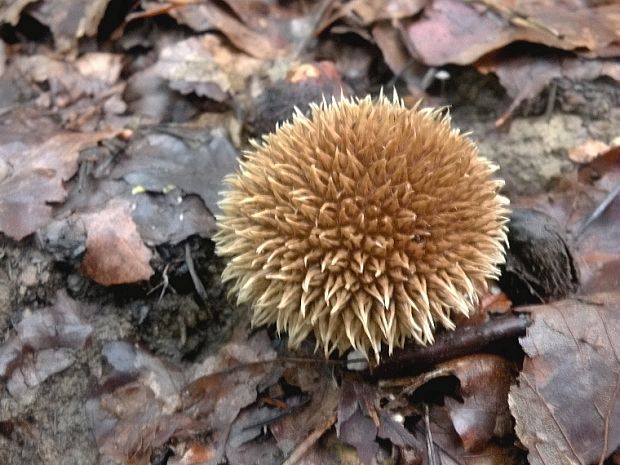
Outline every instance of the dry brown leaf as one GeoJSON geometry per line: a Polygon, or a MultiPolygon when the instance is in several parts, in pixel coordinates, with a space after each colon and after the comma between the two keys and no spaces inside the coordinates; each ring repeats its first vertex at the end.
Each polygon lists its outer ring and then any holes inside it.
{"type": "Polygon", "coordinates": [[[103,454],[118,461],[140,465],[148,465],[152,450],[165,444],[174,437],[182,454],[174,463],[193,464],[201,457],[209,464],[220,463],[224,453],[226,441],[231,425],[241,410],[256,400],[258,386],[271,372],[274,367],[272,363],[259,363],[276,357],[266,332],[260,332],[243,342],[231,342],[199,364],[195,364],[182,369],[125,342],[112,342],[104,348],[104,355],[116,372],[101,388],[101,394],[87,405],[98,446],[103,454]],[[189,441],[187,447],[182,446],[185,439],[189,441]]]}
{"type": "Polygon", "coordinates": [[[337,412],[337,418],[336,431],[340,439],[344,442],[355,447],[360,460],[364,464],[371,464],[380,448],[375,439],[379,433],[379,427],[383,425],[381,437],[395,435],[399,441],[404,439],[403,435],[398,435],[394,428],[389,428],[389,419],[386,414],[380,417],[375,404],[378,398],[376,387],[345,377],[341,387],[341,396],[337,412]]]}
{"type": "MultiPolygon", "coordinates": [[[[433,445],[433,453],[436,460],[443,465],[461,465],[465,464],[486,465],[502,465],[519,463],[517,448],[511,444],[499,445],[492,443],[487,444],[483,449],[476,451],[465,451],[460,438],[454,429],[453,423],[445,406],[431,406],[429,415],[430,429],[433,445]]],[[[421,440],[425,440],[427,436],[425,426],[420,426],[416,435],[421,440]]]]}
{"type": "Polygon", "coordinates": [[[578,299],[561,301],[547,305],[521,308],[532,315],[534,322],[520,342],[527,355],[517,385],[511,388],[509,396],[510,409],[516,421],[516,431],[522,443],[529,449],[529,464],[538,465],[553,463],[577,463],[581,464],[600,463],[620,445],[620,312],[620,292],[586,295],[578,299]]]}
{"type": "MultiPolygon", "coordinates": [[[[13,63],[22,78],[37,84],[47,83],[50,107],[64,108],[84,97],[92,97],[109,90],[110,86],[117,82],[122,68],[122,56],[117,54],[92,52],[85,54],[74,63],[71,63],[42,54],[26,56],[18,56],[13,63]]],[[[39,101],[43,100],[40,96],[39,101]]]]}
{"type": "Polygon", "coordinates": [[[142,241],[132,218],[130,204],[121,200],[113,200],[102,210],[95,213],[86,214],[82,216],[86,229],[87,236],[86,243],[86,252],[81,265],[81,269],[84,274],[98,283],[108,286],[118,284],[132,283],[148,279],[154,272],[148,263],[152,255],[142,241]]]}
{"type": "Polygon", "coordinates": [[[511,420],[507,402],[508,391],[512,380],[512,368],[509,362],[498,356],[486,354],[478,354],[453,360],[437,366],[454,374],[460,381],[458,392],[462,398],[462,402],[451,398],[445,398],[446,407],[454,426],[462,441],[464,449],[469,452],[483,450],[487,445],[492,437],[505,437],[511,430],[511,420]]]}
{"type": "Polygon", "coordinates": [[[340,397],[340,391],[333,378],[322,371],[325,367],[313,367],[307,366],[303,370],[291,369],[285,373],[285,378],[293,384],[298,386],[311,395],[311,402],[297,414],[285,417],[281,420],[272,424],[270,429],[277,442],[278,446],[284,455],[288,456],[310,433],[323,424],[335,413],[340,397]]]}
{"type": "MultiPolygon", "coordinates": [[[[274,59],[292,51],[298,43],[304,41],[313,33],[312,26],[312,13],[301,9],[297,11],[295,5],[280,5],[276,2],[261,0],[257,0],[249,3],[245,0],[225,0],[221,2],[190,2],[177,8],[172,9],[169,13],[178,21],[197,31],[217,30],[224,34],[232,44],[249,55],[261,59],[274,59]]],[[[159,7],[158,3],[154,2],[143,1],[143,6],[147,11],[150,6],[159,7]]],[[[318,1],[314,8],[320,7],[318,1]]]]}
{"type": "Polygon", "coordinates": [[[183,412],[178,412],[180,401],[180,391],[185,382],[185,378],[181,370],[125,342],[115,341],[103,347],[103,354],[116,371],[117,376],[109,379],[109,386],[104,385],[98,397],[89,401],[86,407],[91,420],[96,442],[102,454],[126,464],[147,465],[150,461],[151,448],[160,446],[176,433],[190,430],[200,424],[183,412]]]}
{"type": "Polygon", "coordinates": [[[422,82],[422,78],[426,71],[426,67],[413,60],[409,51],[407,48],[402,36],[401,28],[395,28],[393,25],[386,22],[381,22],[374,25],[371,31],[374,39],[380,49],[386,63],[394,74],[405,81],[410,94],[414,96],[421,96],[422,92],[421,86],[422,82]]]}
{"type": "Polygon", "coordinates": [[[246,87],[246,82],[249,77],[257,73],[264,63],[243,53],[236,52],[230,47],[224,44],[220,38],[213,34],[206,34],[201,36],[189,38],[166,47],[162,50],[158,61],[155,66],[155,71],[162,77],[168,80],[171,88],[185,94],[192,92],[200,96],[207,97],[219,102],[225,101],[232,95],[236,95],[246,87]]]}
{"type": "Polygon", "coordinates": [[[591,139],[579,145],[571,148],[568,151],[568,155],[571,160],[577,163],[588,163],[592,161],[601,154],[608,151],[610,147],[602,141],[591,139]]]}
{"type": "Polygon", "coordinates": [[[532,0],[520,1],[516,5],[512,2],[465,2],[458,0],[435,0],[425,11],[424,17],[412,23],[408,29],[408,37],[412,46],[425,64],[436,66],[450,63],[464,65],[472,63],[484,55],[516,41],[524,41],[541,44],[565,50],[587,49],[595,56],[606,56],[618,42],[620,27],[620,16],[615,5],[603,5],[585,8],[573,1],[551,2],[545,4],[532,0]]]}
{"type": "Polygon", "coordinates": [[[407,18],[415,15],[429,2],[426,0],[354,0],[340,6],[340,10],[347,15],[343,19],[348,23],[352,23],[367,26],[378,21],[385,20],[397,20],[407,18]]]}
{"type": "Polygon", "coordinates": [[[6,127],[0,131],[0,231],[15,239],[19,240],[31,234],[38,228],[48,223],[52,214],[52,208],[48,203],[64,201],[67,195],[63,182],[74,175],[78,166],[78,157],[80,150],[96,144],[101,140],[115,136],[117,131],[86,133],[77,133],[61,132],[54,134],[39,134],[35,132],[6,127]]]}
{"type": "Polygon", "coordinates": [[[512,426],[507,401],[508,392],[512,378],[513,365],[500,356],[488,354],[475,354],[454,359],[437,365],[435,369],[417,376],[387,383],[405,387],[398,395],[410,394],[430,381],[455,375],[459,382],[456,392],[459,400],[447,396],[444,400],[445,405],[444,409],[451,422],[450,430],[455,432],[459,438],[459,447],[468,452],[480,452],[488,446],[492,438],[502,438],[509,434],[512,426]]]}
{"type": "Polygon", "coordinates": [[[123,56],[119,54],[106,53],[102,52],[89,52],[81,56],[76,60],[75,65],[81,75],[101,81],[109,86],[115,83],[119,78],[123,65],[123,56]]]}

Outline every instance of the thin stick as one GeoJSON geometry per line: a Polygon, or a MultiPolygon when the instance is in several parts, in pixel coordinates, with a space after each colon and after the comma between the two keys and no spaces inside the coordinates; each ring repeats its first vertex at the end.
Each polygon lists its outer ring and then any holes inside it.
{"type": "Polygon", "coordinates": [[[336,415],[334,414],[328,418],[325,422],[316,429],[303,441],[299,444],[289,457],[289,458],[284,461],[282,465],[295,465],[303,456],[318,440],[328,429],[332,427],[336,420],[336,415]]]}
{"type": "Polygon", "coordinates": [[[190,248],[189,243],[185,243],[185,260],[193,283],[195,288],[203,303],[208,303],[208,297],[205,288],[197,274],[195,270],[194,264],[190,248]]]}
{"type": "Polygon", "coordinates": [[[604,212],[613,201],[620,193],[620,184],[618,184],[603,200],[580,227],[575,236],[578,239],[586,229],[604,212]]]}

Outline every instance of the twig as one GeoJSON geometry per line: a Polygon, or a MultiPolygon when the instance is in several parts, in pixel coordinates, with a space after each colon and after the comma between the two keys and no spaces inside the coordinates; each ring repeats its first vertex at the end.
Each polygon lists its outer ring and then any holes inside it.
{"type": "Polygon", "coordinates": [[[185,243],[185,258],[186,264],[195,288],[197,292],[204,304],[206,304],[208,301],[206,290],[195,270],[194,264],[190,248],[189,243],[185,243]]]}
{"type": "Polygon", "coordinates": [[[397,351],[380,365],[372,370],[371,374],[375,378],[389,378],[405,376],[418,371],[425,365],[435,364],[459,356],[470,354],[481,350],[490,344],[499,340],[519,337],[525,335],[526,329],[531,322],[526,315],[509,315],[493,319],[483,325],[458,328],[454,331],[442,333],[438,335],[434,344],[427,346],[419,346],[413,345],[397,351]]]}
{"type": "Polygon", "coordinates": [[[162,286],[162,289],[160,294],[156,305],[159,305],[165,294],[165,291],[169,288],[176,294],[176,290],[169,284],[169,280],[167,272],[168,272],[169,264],[166,264],[162,273],[162,281],[154,287],[147,292],[147,295],[149,295],[162,286]]]}
{"type": "Polygon", "coordinates": [[[427,458],[429,465],[439,465],[440,463],[437,459],[434,443],[430,426],[430,417],[428,404],[424,403],[424,419],[426,432],[425,436],[426,438],[427,454],[427,458]]]}
{"type": "Polygon", "coordinates": [[[312,13],[310,21],[311,26],[310,31],[303,39],[299,41],[297,45],[290,55],[294,58],[299,57],[305,50],[312,39],[316,36],[318,27],[323,19],[324,16],[329,7],[333,4],[332,0],[323,0],[323,2],[319,4],[315,11],[312,13]]]}
{"type": "Polygon", "coordinates": [[[303,441],[299,444],[289,457],[289,458],[284,461],[282,465],[295,465],[303,456],[318,440],[336,421],[336,415],[334,414],[329,417],[325,422],[316,429],[303,441]]]}
{"type": "Polygon", "coordinates": [[[588,227],[604,212],[613,201],[620,193],[620,182],[603,200],[591,214],[587,219],[579,228],[574,238],[579,238],[588,227]]]}
{"type": "Polygon", "coordinates": [[[557,95],[557,83],[554,81],[552,81],[549,86],[549,90],[545,112],[545,120],[548,122],[550,119],[554,109],[557,95]]]}

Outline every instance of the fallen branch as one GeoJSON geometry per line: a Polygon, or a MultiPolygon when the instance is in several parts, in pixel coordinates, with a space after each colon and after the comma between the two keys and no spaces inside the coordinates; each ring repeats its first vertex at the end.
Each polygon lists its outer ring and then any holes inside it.
{"type": "Polygon", "coordinates": [[[398,377],[417,372],[424,366],[431,365],[457,357],[477,352],[500,340],[519,337],[524,335],[530,321],[526,314],[510,315],[492,319],[483,325],[458,328],[454,331],[438,334],[434,344],[428,346],[410,345],[401,350],[397,349],[391,357],[386,359],[378,366],[370,370],[373,378],[387,378],[398,377]]]}

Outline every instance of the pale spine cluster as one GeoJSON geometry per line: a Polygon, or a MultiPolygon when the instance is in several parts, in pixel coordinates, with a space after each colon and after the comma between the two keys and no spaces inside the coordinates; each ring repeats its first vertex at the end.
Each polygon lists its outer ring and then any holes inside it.
{"type": "Polygon", "coordinates": [[[378,361],[382,343],[391,351],[410,337],[422,344],[433,342],[436,323],[453,329],[452,311],[468,315],[504,260],[508,201],[498,193],[504,181],[492,179],[496,166],[478,155],[477,148],[470,140],[451,127],[449,117],[439,110],[407,108],[395,97],[393,101],[381,96],[376,102],[369,98],[312,105],[310,118],[300,114],[257,143],[240,164],[240,172],[226,178],[228,188],[220,202],[219,231],[214,237],[217,253],[230,258],[222,278],[233,283],[231,292],[237,295],[237,302],[253,305],[253,325],[275,324],[278,332],[287,332],[293,349],[312,333],[327,355],[337,348],[342,352],[352,347],[367,355],[374,353],[378,361]]]}

